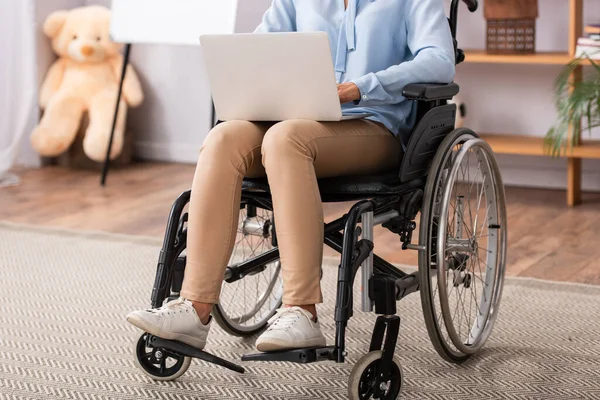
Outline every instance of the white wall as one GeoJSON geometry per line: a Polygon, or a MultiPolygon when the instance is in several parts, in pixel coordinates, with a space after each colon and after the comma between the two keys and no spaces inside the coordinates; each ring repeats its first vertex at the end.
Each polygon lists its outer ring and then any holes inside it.
{"type": "Polygon", "coordinates": [[[46,19],[52,12],[63,9],[70,9],[84,5],[84,0],[35,0],[35,18],[37,42],[37,47],[38,79],[40,86],[50,66],[55,61],[56,56],[51,48],[50,39],[43,33],[42,28],[43,24],[46,19]]]}
{"type": "MultiPolygon", "coordinates": [[[[32,21],[23,21],[22,29],[35,29],[36,45],[35,54],[37,65],[37,74],[38,88],[42,83],[47,71],[56,58],[50,46],[50,40],[43,34],[42,29],[43,23],[48,15],[54,11],[59,9],[72,8],[83,5],[84,0],[26,0],[34,3],[34,20],[32,21]],[[33,26],[28,24],[33,22],[33,26]]],[[[30,144],[29,138],[30,132],[35,126],[39,118],[39,110],[36,108],[31,115],[31,120],[24,138],[21,144],[16,163],[20,165],[35,167],[40,165],[40,157],[33,149],[30,144]]],[[[8,27],[1,26],[0,30],[8,27]]]]}
{"type": "MultiPolygon", "coordinates": [[[[555,78],[561,70],[561,66],[526,65],[473,64],[466,63],[459,66],[456,81],[461,85],[461,98],[467,105],[469,114],[465,123],[477,132],[516,134],[538,136],[543,136],[555,120],[556,116],[553,99],[553,84],[555,78]]],[[[546,157],[528,157],[508,155],[500,155],[499,159],[506,183],[516,185],[564,188],[566,184],[566,160],[546,157]]],[[[541,51],[568,51],[568,23],[569,13],[567,0],[539,0],[540,14],[537,24],[536,50],[541,51]]],[[[485,21],[483,17],[483,6],[474,14],[470,13],[461,5],[459,16],[458,40],[460,48],[472,49],[485,47],[485,21]]],[[[600,162],[595,160],[585,160],[583,164],[584,173],[583,184],[585,188],[600,190],[600,162]]],[[[600,21],[600,0],[584,0],[584,22],[600,21]]],[[[600,131],[596,130],[593,137],[600,138],[600,131]]],[[[447,6],[451,2],[446,0],[447,6]]]]}

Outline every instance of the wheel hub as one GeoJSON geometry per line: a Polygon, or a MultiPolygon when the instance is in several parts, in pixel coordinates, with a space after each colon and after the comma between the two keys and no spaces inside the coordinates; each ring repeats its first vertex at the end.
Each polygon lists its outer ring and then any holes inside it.
{"type": "Polygon", "coordinates": [[[271,222],[268,220],[264,221],[260,221],[255,217],[248,217],[243,221],[242,226],[242,234],[247,235],[260,236],[267,239],[270,235],[270,230],[271,222]]]}
{"type": "Polygon", "coordinates": [[[455,238],[451,237],[447,239],[447,243],[446,247],[447,251],[452,252],[468,253],[472,254],[477,251],[477,241],[473,238],[464,238],[466,239],[459,238],[455,238]]]}
{"type": "Polygon", "coordinates": [[[387,382],[381,382],[379,387],[381,391],[385,393],[389,388],[389,383],[387,382]]]}

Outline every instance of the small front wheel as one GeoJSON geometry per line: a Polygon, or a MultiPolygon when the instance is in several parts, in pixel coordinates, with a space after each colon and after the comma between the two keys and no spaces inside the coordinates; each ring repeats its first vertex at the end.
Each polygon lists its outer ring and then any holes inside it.
{"type": "Polygon", "coordinates": [[[185,373],[191,364],[191,358],[172,353],[164,349],[149,347],[147,345],[147,339],[148,333],[143,333],[136,343],[134,348],[136,365],[148,376],[152,379],[158,381],[171,381],[177,379],[185,373]]]}
{"type": "Polygon", "coordinates": [[[390,400],[398,398],[402,389],[403,383],[402,367],[395,356],[392,360],[392,364],[388,376],[381,380],[381,365],[382,351],[373,351],[368,353],[359,360],[351,371],[348,388],[349,399],[354,400],[362,400],[373,399],[390,400]]]}

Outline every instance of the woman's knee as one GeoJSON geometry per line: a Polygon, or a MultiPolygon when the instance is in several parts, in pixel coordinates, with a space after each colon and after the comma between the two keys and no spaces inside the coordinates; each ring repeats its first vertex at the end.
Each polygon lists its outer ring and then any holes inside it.
{"type": "Polygon", "coordinates": [[[286,159],[297,156],[309,157],[314,156],[310,144],[309,132],[315,121],[303,120],[287,120],[274,125],[266,132],[262,145],[262,151],[263,163],[268,169],[269,160],[286,159]]]}
{"type": "Polygon", "coordinates": [[[247,121],[228,121],[219,124],[211,130],[205,139],[201,149],[201,153],[209,153],[225,159],[241,155],[242,156],[248,153],[261,144],[262,138],[262,134],[256,125],[247,121]]]}

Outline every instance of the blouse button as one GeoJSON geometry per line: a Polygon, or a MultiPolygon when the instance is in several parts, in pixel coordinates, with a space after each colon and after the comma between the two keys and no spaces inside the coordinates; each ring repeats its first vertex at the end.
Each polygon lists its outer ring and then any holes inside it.
{"type": "Polygon", "coordinates": [[[367,100],[368,98],[368,96],[367,95],[363,95],[362,98],[363,100],[367,100]]]}

